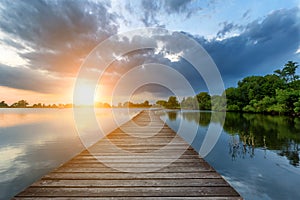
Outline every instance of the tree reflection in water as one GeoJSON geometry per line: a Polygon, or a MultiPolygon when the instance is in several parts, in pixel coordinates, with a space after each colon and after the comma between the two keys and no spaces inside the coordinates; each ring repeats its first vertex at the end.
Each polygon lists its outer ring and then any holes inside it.
{"type": "MultiPolygon", "coordinates": [[[[265,158],[267,158],[266,152],[269,150],[276,152],[278,155],[286,157],[291,165],[295,166],[299,166],[299,156],[300,148],[299,150],[300,138],[300,119],[286,116],[276,116],[256,114],[236,113],[228,112],[226,116],[225,122],[223,127],[225,132],[231,135],[231,138],[229,142],[229,153],[234,161],[239,158],[245,158],[248,154],[251,159],[255,156],[255,149],[261,149],[265,151],[265,158]]],[[[212,119],[211,118],[211,112],[182,111],[180,114],[184,120],[195,122],[201,126],[207,128],[210,122],[220,123],[222,116],[226,113],[220,112],[212,119]]],[[[168,112],[169,120],[176,120],[178,116],[179,111],[168,112]]]]}
{"type": "Polygon", "coordinates": [[[177,118],[177,111],[171,111],[167,112],[168,114],[168,116],[171,121],[175,121],[177,118]]]}
{"type": "Polygon", "coordinates": [[[235,160],[238,156],[244,158],[247,154],[251,157],[255,157],[255,149],[258,148],[265,150],[272,150],[277,152],[281,156],[285,156],[289,161],[291,165],[295,166],[299,166],[299,154],[300,132],[299,119],[285,116],[269,116],[256,114],[227,113],[225,122],[224,129],[227,133],[231,134],[233,139],[229,143],[230,148],[229,152],[235,160]]]}

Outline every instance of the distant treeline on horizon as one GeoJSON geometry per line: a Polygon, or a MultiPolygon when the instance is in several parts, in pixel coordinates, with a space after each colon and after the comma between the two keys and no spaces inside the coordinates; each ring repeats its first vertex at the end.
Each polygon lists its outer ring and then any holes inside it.
{"type": "Polygon", "coordinates": [[[108,103],[106,103],[98,102],[93,105],[89,106],[90,105],[76,105],[69,103],[71,104],[46,104],[38,103],[31,105],[25,100],[20,100],[10,105],[9,105],[3,101],[0,102],[0,108],[64,108],[83,107],[87,107],[106,108],[148,108],[154,106],[148,103],[150,102],[148,101],[147,100],[142,103],[134,103],[129,101],[129,102],[120,103],[116,106],[112,105],[112,106],[108,103]]]}
{"type": "MultiPolygon", "coordinates": [[[[299,75],[296,75],[296,71],[299,66],[297,62],[288,61],[282,69],[275,70],[274,74],[270,74],[263,76],[250,76],[245,78],[238,82],[238,86],[227,88],[221,96],[217,95],[210,96],[207,92],[201,92],[193,97],[185,97],[180,103],[175,96],[170,96],[168,100],[159,100],[152,106],[147,99],[142,103],[136,103],[130,102],[120,103],[116,106],[105,103],[98,102],[93,106],[100,108],[148,108],[154,106],[161,106],[168,109],[181,109],[204,110],[224,111],[245,112],[260,113],[283,114],[297,115],[300,116],[300,84],[299,75]]],[[[84,107],[84,106],[69,104],[57,104],[47,105],[39,103],[29,106],[29,103],[25,100],[21,100],[9,106],[4,101],[0,102],[0,108],[61,108],[84,107]]]]}

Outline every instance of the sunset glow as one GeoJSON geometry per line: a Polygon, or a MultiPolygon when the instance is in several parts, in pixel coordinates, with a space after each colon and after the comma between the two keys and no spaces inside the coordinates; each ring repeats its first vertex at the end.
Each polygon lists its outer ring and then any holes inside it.
{"type": "Polygon", "coordinates": [[[95,101],[94,99],[95,95],[94,96],[95,90],[95,86],[92,85],[83,81],[81,81],[78,85],[78,86],[74,92],[74,101],[73,101],[75,105],[81,105],[85,106],[90,105],[94,105],[95,101]]]}
{"type": "Polygon", "coordinates": [[[299,183],[300,175],[300,0],[254,0],[248,1],[228,0],[17,0],[0,0],[0,200],[13,199],[55,199],[60,198],[73,199],[108,198],[143,199],[187,199],[191,198],[210,199],[300,199],[299,183]]]}
{"type": "MultiPolygon", "coordinates": [[[[50,104],[71,103],[86,105],[90,105],[100,101],[111,103],[111,90],[118,79],[131,68],[151,62],[159,63],[170,66],[176,69],[182,69],[194,88],[198,92],[207,90],[200,77],[194,76],[193,71],[188,70],[187,64],[181,59],[184,55],[182,50],[173,53],[165,50],[166,41],[158,40],[156,49],[130,52],[125,56],[113,51],[111,55],[106,55],[107,50],[99,54],[99,58],[115,58],[105,73],[105,79],[100,84],[104,85],[94,93],[94,86],[84,84],[78,88],[77,94],[73,94],[75,81],[81,66],[91,51],[108,38],[119,33],[145,27],[164,27],[169,30],[174,30],[188,35],[206,49],[220,70],[226,88],[235,86],[242,77],[251,74],[263,75],[272,72],[290,60],[299,60],[299,40],[297,36],[299,32],[299,3],[295,1],[267,1],[262,3],[252,2],[245,4],[238,2],[231,2],[230,7],[223,6],[227,3],[216,2],[207,4],[201,1],[186,1],[182,3],[175,1],[133,1],[112,1],[108,3],[92,0],[86,3],[79,1],[73,1],[71,7],[65,1],[56,3],[49,1],[42,5],[36,3],[28,4],[6,1],[0,2],[0,89],[1,101],[11,104],[21,99],[27,100],[31,106],[36,103],[50,104]],[[23,15],[16,15],[20,10],[23,15]],[[76,96],[76,102],[72,101],[76,96]]],[[[153,101],[159,99],[167,99],[167,95],[160,91],[154,91],[150,87],[140,92],[131,100],[140,101],[149,97],[153,101]]],[[[145,35],[120,38],[119,42],[123,43],[142,40],[145,35]]],[[[91,62],[89,72],[93,74],[100,70],[97,62],[91,62]]],[[[105,48],[109,50],[117,47],[117,43],[105,48]]],[[[124,95],[119,101],[129,99],[124,95]]]]}

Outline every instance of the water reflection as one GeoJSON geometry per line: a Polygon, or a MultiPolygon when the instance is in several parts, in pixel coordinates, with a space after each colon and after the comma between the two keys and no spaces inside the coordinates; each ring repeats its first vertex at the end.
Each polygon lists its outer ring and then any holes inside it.
{"type": "MultiPolygon", "coordinates": [[[[285,116],[271,116],[237,113],[226,113],[226,116],[225,122],[223,127],[226,132],[232,136],[229,142],[229,153],[233,160],[247,156],[251,158],[255,156],[255,149],[258,148],[265,150],[275,150],[279,156],[284,156],[289,160],[291,165],[295,166],[299,166],[299,159],[300,127],[300,118],[293,118],[285,116]]],[[[221,123],[222,117],[225,113],[220,112],[211,120],[212,112],[193,112],[189,111],[181,113],[183,119],[192,122],[196,123],[203,127],[207,127],[211,121],[217,123],[221,123]]],[[[174,120],[175,112],[171,114],[172,118],[169,120],[174,120]]],[[[169,119],[170,117],[170,113],[168,113],[169,119]]]]}
{"type": "Polygon", "coordinates": [[[56,116],[52,114],[55,113],[53,109],[49,110],[50,109],[20,109],[16,108],[14,109],[0,108],[0,128],[10,127],[28,124],[34,123],[38,123],[49,120],[51,120],[56,116]]]}
{"type": "Polygon", "coordinates": [[[224,130],[228,133],[234,135],[238,134],[240,142],[241,143],[240,148],[245,149],[250,148],[252,151],[242,151],[251,155],[249,156],[254,156],[254,148],[259,148],[273,150],[279,150],[278,155],[286,157],[289,161],[291,165],[295,166],[299,166],[299,148],[298,144],[300,143],[300,129],[298,125],[298,119],[288,117],[284,116],[270,116],[247,114],[228,113],[226,119],[224,126],[224,130]]]}
{"type": "MultiPolygon", "coordinates": [[[[248,136],[244,136],[241,138],[233,135],[231,141],[229,141],[229,153],[232,158],[232,160],[236,160],[238,158],[245,158],[248,154],[250,158],[253,158],[255,155],[255,149],[254,136],[252,135],[248,136]]],[[[266,158],[266,155],[265,156],[266,158]]]]}
{"type": "MultiPolygon", "coordinates": [[[[0,109],[0,200],[9,199],[16,194],[42,176],[66,161],[81,151],[84,147],[77,133],[72,109],[0,109]]],[[[131,116],[137,114],[139,110],[116,109],[117,121],[112,120],[112,114],[110,109],[95,109],[96,120],[102,124],[103,133],[97,135],[103,135],[115,128],[116,123],[124,123],[131,116]]],[[[82,125],[88,127],[89,118],[82,117],[83,122],[82,125]]],[[[100,130],[96,128],[91,131],[97,134],[100,130]]],[[[93,140],[92,143],[96,142],[98,140],[93,140]]]]}
{"type": "MultiPolygon", "coordinates": [[[[180,125],[185,130],[181,135],[195,150],[199,152],[207,132],[208,128],[211,124],[220,124],[222,117],[226,114],[226,119],[223,127],[223,131],[219,138],[217,143],[209,154],[205,158],[246,200],[249,199],[300,199],[299,184],[300,177],[299,156],[300,128],[300,122],[299,118],[293,118],[282,116],[268,116],[252,114],[233,113],[217,113],[211,120],[212,112],[186,111],[177,111],[176,120],[169,118],[169,114],[161,112],[161,118],[173,129],[177,131],[180,125]],[[198,131],[194,134],[191,127],[198,127],[198,131]]],[[[171,116],[175,115],[173,112],[171,116]]]]}
{"type": "Polygon", "coordinates": [[[167,111],[168,117],[171,121],[175,121],[177,118],[177,112],[175,111],[169,111],[168,113],[167,111]]]}

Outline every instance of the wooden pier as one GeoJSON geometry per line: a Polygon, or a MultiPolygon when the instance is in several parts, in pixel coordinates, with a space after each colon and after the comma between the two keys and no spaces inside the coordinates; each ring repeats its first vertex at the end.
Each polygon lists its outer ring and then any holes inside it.
{"type": "Polygon", "coordinates": [[[238,193],[205,161],[179,136],[172,130],[152,111],[142,111],[130,121],[124,124],[93,145],[89,149],[82,152],[69,161],[45,176],[14,197],[14,199],[100,199],[235,199],[242,199],[238,193]]]}

